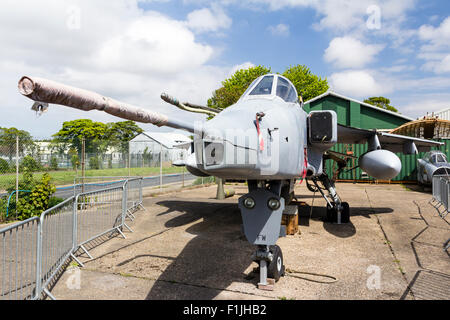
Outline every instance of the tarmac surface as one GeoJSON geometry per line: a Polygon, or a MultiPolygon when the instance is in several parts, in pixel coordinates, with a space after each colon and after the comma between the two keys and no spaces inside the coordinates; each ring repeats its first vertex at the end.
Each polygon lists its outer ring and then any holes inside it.
{"type": "Polygon", "coordinates": [[[338,225],[324,222],[325,200],[307,190],[304,184],[296,187],[297,200],[307,202],[299,208],[299,233],[278,239],[277,244],[282,248],[287,274],[276,283],[273,291],[261,291],[256,286],[260,276],[252,271],[258,266],[250,258],[255,248],[247,242],[241,230],[241,218],[236,199],[247,192],[244,185],[227,186],[235,189],[236,195],[223,201],[215,200],[216,186],[188,189],[144,198],[145,210],[136,211],[135,220],[128,223],[134,232],[125,231],[126,240],[119,236],[111,238],[104,236],[86,246],[94,259],[90,260],[86,254],[80,252],[79,259],[85,264],[84,268],[69,266],[50,291],[57,299],[95,299],[99,300],[118,299],[188,299],[199,300],[222,299],[415,299],[450,299],[450,262],[448,251],[443,251],[443,244],[450,236],[449,222],[441,218],[430,203],[431,191],[412,190],[400,185],[389,185],[338,183],[337,188],[342,199],[351,205],[351,220],[350,224],[338,225]]]}

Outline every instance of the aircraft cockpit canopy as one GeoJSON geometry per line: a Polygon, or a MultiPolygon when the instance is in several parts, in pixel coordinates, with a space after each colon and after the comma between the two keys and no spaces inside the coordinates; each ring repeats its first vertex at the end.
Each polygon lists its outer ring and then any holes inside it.
{"type": "Polygon", "coordinates": [[[445,154],[444,154],[440,152],[427,152],[423,157],[423,159],[429,162],[434,163],[446,163],[447,161],[445,154]]]}
{"type": "Polygon", "coordinates": [[[241,98],[246,100],[256,98],[273,98],[277,96],[286,102],[293,103],[298,102],[298,97],[297,92],[295,88],[291,82],[286,78],[282,76],[273,74],[268,74],[270,75],[265,75],[258,78],[252,83],[244,93],[241,98]]]}

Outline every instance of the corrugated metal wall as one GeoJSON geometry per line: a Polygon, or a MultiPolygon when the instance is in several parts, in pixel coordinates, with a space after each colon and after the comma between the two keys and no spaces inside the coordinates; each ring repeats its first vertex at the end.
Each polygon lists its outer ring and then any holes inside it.
{"type": "MultiPolygon", "coordinates": [[[[338,116],[338,123],[354,127],[365,129],[393,129],[409,121],[403,117],[377,110],[355,102],[330,95],[310,103],[306,103],[303,109],[307,112],[314,110],[334,110],[338,116]]],[[[401,153],[396,153],[400,158],[402,165],[402,169],[399,175],[392,180],[395,181],[417,181],[417,173],[416,169],[417,163],[417,159],[423,157],[424,153],[420,153],[417,155],[405,155],[401,153]]],[[[358,159],[349,159],[347,168],[340,173],[338,179],[343,180],[373,180],[371,177],[363,179],[361,175],[361,169],[358,168],[350,171],[347,170],[358,165],[358,159]]],[[[367,151],[367,144],[363,145],[356,144],[352,145],[337,144],[331,150],[345,154],[349,151],[353,151],[353,155],[358,157],[367,151]]],[[[337,167],[334,161],[328,160],[325,163],[325,171],[332,177],[337,167]]],[[[450,140],[442,140],[446,144],[438,149],[447,154],[447,158],[450,158],[450,140]]]]}
{"type": "MultiPolygon", "coordinates": [[[[395,153],[400,158],[402,165],[402,169],[398,176],[391,180],[394,181],[417,181],[417,173],[416,169],[417,165],[417,159],[423,158],[424,152],[422,152],[416,155],[405,155],[401,153],[395,153]]],[[[361,174],[362,170],[358,168],[349,171],[348,169],[352,168],[358,165],[358,159],[349,159],[348,162],[347,168],[340,173],[338,177],[339,180],[373,180],[373,178],[363,178],[361,174]]],[[[347,152],[353,150],[353,155],[359,158],[363,153],[367,152],[367,144],[352,144],[354,145],[336,144],[331,150],[342,153],[347,154],[347,152]]],[[[333,173],[337,170],[337,166],[334,161],[328,160],[325,163],[325,170],[329,176],[333,176],[333,173]]],[[[446,143],[439,148],[432,148],[437,149],[445,153],[450,160],[450,140],[437,140],[446,143]]]]}

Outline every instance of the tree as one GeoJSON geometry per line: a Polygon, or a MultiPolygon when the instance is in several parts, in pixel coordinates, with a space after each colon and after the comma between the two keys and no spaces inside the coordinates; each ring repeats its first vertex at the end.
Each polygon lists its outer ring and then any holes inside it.
{"type": "MultiPolygon", "coordinates": [[[[258,66],[247,69],[239,70],[230,77],[222,82],[222,87],[214,91],[213,95],[208,101],[208,106],[212,108],[223,109],[237,102],[238,100],[255,79],[265,74],[272,73],[271,69],[263,66],[258,66]]],[[[287,68],[282,75],[289,79],[295,85],[298,94],[302,93],[304,101],[311,99],[327,91],[329,89],[327,80],[311,73],[310,69],[303,65],[298,65],[287,68]]]]}
{"type": "Polygon", "coordinates": [[[23,154],[25,150],[26,151],[31,151],[33,154],[36,150],[36,145],[33,140],[29,132],[12,127],[10,128],[0,128],[0,154],[6,155],[12,162],[12,158],[16,155],[16,137],[19,136],[19,153],[23,154]]]}
{"type": "Polygon", "coordinates": [[[107,126],[106,138],[108,141],[110,146],[114,146],[118,148],[120,152],[124,153],[128,153],[128,149],[129,141],[131,140],[139,134],[145,131],[137,125],[134,121],[120,121],[122,122],[108,123],[107,126]]]}
{"type": "Polygon", "coordinates": [[[387,98],[381,96],[379,97],[371,97],[367,99],[364,100],[364,102],[378,107],[383,109],[398,113],[398,110],[394,107],[390,105],[390,100],[387,98]]]}
{"type": "Polygon", "coordinates": [[[223,109],[237,102],[240,97],[255,79],[265,74],[271,73],[271,69],[263,66],[257,66],[246,69],[242,69],[235,72],[230,78],[226,79],[222,82],[222,87],[218,89],[213,92],[213,96],[209,99],[207,103],[209,107],[217,109],[223,109]]]}
{"type": "Polygon", "coordinates": [[[98,148],[101,142],[101,139],[105,137],[107,130],[107,125],[103,123],[99,122],[94,122],[88,119],[80,119],[76,120],[64,122],[61,130],[52,136],[54,137],[54,142],[67,144],[71,147],[75,148],[81,154],[82,142],[83,136],[85,139],[85,148],[87,153],[97,151],[98,148]]]}
{"type": "Polygon", "coordinates": [[[289,79],[292,82],[296,89],[298,94],[302,94],[304,103],[305,102],[327,91],[329,87],[328,83],[326,78],[324,79],[316,75],[311,73],[310,69],[304,65],[295,65],[297,66],[292,66],[285,70],[282,75],[289,79]]]}

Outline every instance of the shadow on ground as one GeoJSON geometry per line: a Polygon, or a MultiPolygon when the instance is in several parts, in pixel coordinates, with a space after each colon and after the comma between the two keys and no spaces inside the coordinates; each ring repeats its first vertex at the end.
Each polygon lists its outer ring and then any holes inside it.
{"type": "MultiPolygon", "coordinates": [[[[167,221],[164,226],[168,228],[180,227],[190,225],[185,231],[195,236],[165,270],[158,279],[148,294],[147,299],[214,299],[219,291],[209,290],[203,290],[200,297],[194,287],[206,287],[221,290],[225,289],[235,282],[258,284],[258,274],[250,273],[251,255],[256,248],[248,243],[242,231],[242,224],[241,215],[236,203],[214,201],[214,202],[170,200],[156,202],[167,209],[158,215],[166,215],[176,211],[183,213],[167,221]],[[192,286],[177,286],[175,292],[169,288],[172,283],[184,283],[192,286]]],[[[301,206],[299,212],[299,225],[309,226],[309,219],[322,220],[325,215],[325,207],[314,207],[310,218],[310,206],[301,206]]],[[[324,230],[338,237],[350,237],[356,233],[355,227],[352,223],[341,225],[324,222],[324,230]]],[[[374,213],[390,213],[394,211],[389,208],[364,208],[354,207],[351,212],[352,216],[360,215],[367,216],[374,213]]]]}
{"type": "Polygon", "coordinates": [[[158,215],[164,215],[175,211],[183,213],[167,221],[164,226],[168,228],[180,227],[191,224],[185,231],[195,236],[187,244],[174,261],[168,266],[155,283],[146,299],[213,299],[218,295],[216,290],[202,290],[200,297],[194,287],[205,287],[222,290],[228,287],[234,282],[256,283],[257,279],[248,276],[245,272],[252,262],[250,257],[255,248],[247,242],[241,230],[241,216],[237,204],[227,202],[175,201],[159,201],[156,203],[168,209],[158,215]],[[177,293],[167,289],[171,283],[184,283],[192,286],[176,286],[177,293]]]}
{"type": "Polygon", "coordinates": [[[351,217],[358,216],[362,216],[370,219],[370,214],[379,214],[392,213],[394,209],[390,208],[382,208],[360,207],[350,207],[350,222],[348,223],[339,225],[325,221],[326,213],[326,208],[322,206],[314,206],[312,207],[306,204],[299,206],[299,226],[309,226],[310,219],[317,221],[323,221],[323,226],[325,230],[336,237],[345,238],[353,236],[356,232],[356,228],[351,221],[351,217]]]}

